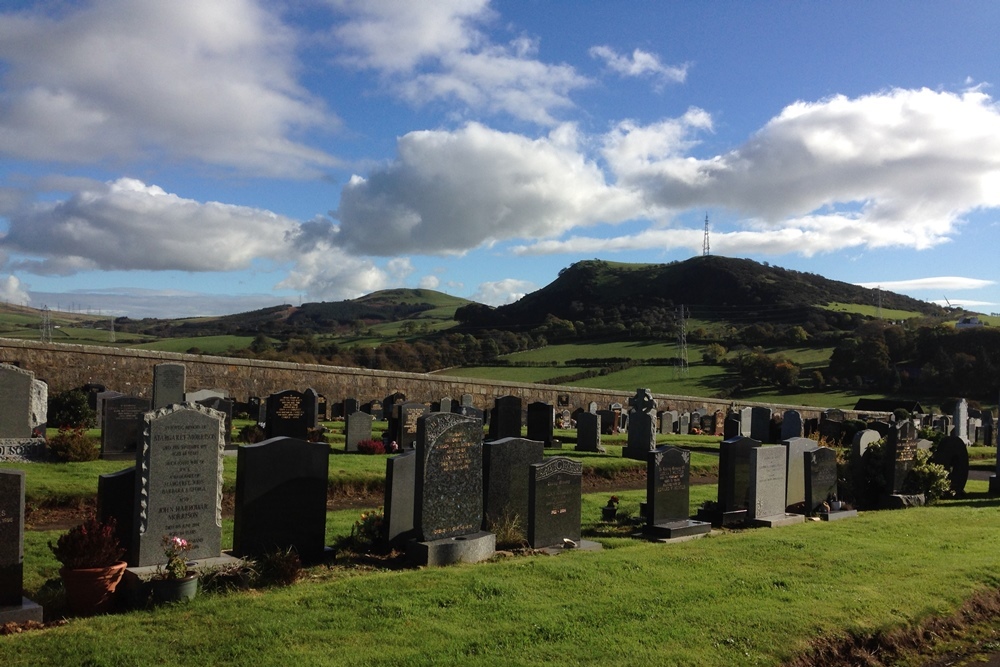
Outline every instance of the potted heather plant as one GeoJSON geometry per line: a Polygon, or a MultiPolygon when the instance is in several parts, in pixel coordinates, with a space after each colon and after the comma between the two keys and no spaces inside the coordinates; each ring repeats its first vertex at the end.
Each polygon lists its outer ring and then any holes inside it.
{"type": "Polygon", "coordinates": [[[151,581],[153,601],[159,603],[176,602],[189,600],[196,596],[198,579],[196,573],[188,568],[187,555],[193,548],[193,544],[178,536],[168,536],[164,535],[161,541],[163,552],[167,559],[164,565],[157,566],[157,573],[151,581]]]}
{"type": "Polygon", "coordinates": [[[60,571],[70,609],[75,614],[83,616],[108,612],[112,606],[115,591],[127,566],[126,562],[121,560],[124,552],[116,535],[116,524],[113,518],[101,523],[96,517],[91,517],[60,537],[56,543],[49,542],[48,546],[63,566],[60,571]]]}

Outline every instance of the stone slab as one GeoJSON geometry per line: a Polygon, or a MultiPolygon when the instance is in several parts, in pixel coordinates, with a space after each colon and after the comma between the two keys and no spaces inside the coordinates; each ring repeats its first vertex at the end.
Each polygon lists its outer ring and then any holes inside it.
{"type": "Polygon", "coordinates": [[[42,606],[27,598],[22,597],[21,605],[12,605],[0,606],[0,626],[9,623],[16,623],[21,624],[29,622],[43,622],[44,618],[44,611],[42,606]]]}
{"type": "Polygon", "coordinates": [[[750,525],[754,527],[764,527],[771,528],[799,524],[805,522],[805,516],[800,514],[782,514],[778,515],[762,517],[757,517],[751,520],[750,525]]]}
{"type": "Polygon", "coordinates": [[[443,566],[456,563],[476,563],[489,559],[495,552],[496,536],[492,533],[481,531],[476,533],[430,541],[409,541],[406,546],[406,553],[409,560],[417,565],[432,566],[443,566]]]}
{"type": "Polygon", "coordinates": [[[823,521],[835,521],[845,519],[854,518],[858,516],[858,510],[838,510],[840,511],[822,512],[816,514],[823,521]]]}
{"type": "Polygon", "coordinates": [[[645,525],[642,532],[644,536],[660,539],[672,539],[697,535],[703,535],[709,533],[712,527],[711,523],[703,521],[686,519],[672,522],[649,525],[645,525]]]}

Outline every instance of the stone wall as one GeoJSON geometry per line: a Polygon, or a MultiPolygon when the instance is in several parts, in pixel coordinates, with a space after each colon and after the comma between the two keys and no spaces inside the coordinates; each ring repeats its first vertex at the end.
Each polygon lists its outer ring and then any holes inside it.
{"type": "MultiPolygon", "coordinates": [[[[179,361],[187,367],[187,390],[224,389],[237,401],[245,401],[252,396],[263,396],[286,389],[302,390],[311,386],[332,404],[350,396],[364,403],[400,391],[412,400],[430,402],[448,396],[457,399],[463,394],[471,394],[478,408],[492,407],[494,397],[509,395],[521,396],[524,405],[539,400],[570,411],[595,401],[602,409],[614,401],[626,405],[634,392],[555,386],[421,374],[172,353],[124,348],[59,344],[0,338],[0,360],[34,372],[36,377],[48,383],[50,394],[95,382],[128,395],[151,397],[154,364],[179,361]]],[[[701,398],[656,394],[659,409],[691,410],[703,407],[713,410],[729,408],[734,402],[701,398]]],[[[805,418],[819,416],[818,408],[789,405],[738,402],[739,406],[763,405],[774,410],[798,409],[805,418]]],[[[847,411],[849,419],[855,414],[847,411]]]]}

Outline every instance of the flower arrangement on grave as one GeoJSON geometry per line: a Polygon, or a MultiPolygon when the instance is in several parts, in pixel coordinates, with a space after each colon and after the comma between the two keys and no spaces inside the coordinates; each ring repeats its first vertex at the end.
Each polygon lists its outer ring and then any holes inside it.
{"type": "Polygon", "coordinates": [[[164,535],[161,541],[163,552],[167,559],[166,564],[157,567],[156,579],[165,580],[176,580],[183,579],[189,576],[189,572],[187,564],[187,554],[193,549],[193,545],[181,537],[164,535]]]}
{"type": "Polygon", "coordinates": [[[612,495],[609,499],[606,506],[610,508],[617,508],[620,501],[617,495],[612,495]]]}
{"type": "Polygon", "coordinates": [[[361,513],[360,518],[352,528],[352,536],[357,538],[360,541],[372,545],[378,543],[383,537],[383,529],[385,517],[384,512],[381,508],[378,510],[361,513]]]}
{"type": "Polygon", "coordinates": [[[615,495],[611,495],[606,505],[602,509],[602,520],[606,522],[615,521],[617,517],[617,513],[619,502],[619,498],[615,495]]]}
{"type": "Polygon", "coordinates": [[[95,516],[91,516],[81,524],[71,529],[59,538],[54,546],[51,541],[47,544],[59,562],[67,569],[89,569],[110,567],[121,561],[124,551],[116,535],[117,527],[113,518],[105,523],[99,521],[95,516]]]}

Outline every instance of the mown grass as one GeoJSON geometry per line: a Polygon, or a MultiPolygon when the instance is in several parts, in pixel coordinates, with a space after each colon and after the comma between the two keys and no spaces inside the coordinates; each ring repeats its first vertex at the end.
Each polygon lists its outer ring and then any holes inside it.
{"type": "Polygon", "coordinates": [[[182,338],[165,338],[152,342],[130,346],[141,349],[180,353],[186,352],[190,349],[196,348],[207,354],[217,354],[249,347],[253,340],[252,336],[218,335],[214,336],[205,336],[182,338]]]}
{"type": "MultiPolygon", "coordinates": [[[[850,304],[836,302],[832,302],[823,307],[829,310],[840,312],[856,313],[874,318],[878,316],[880,310],[874,305],[850,304]]],[[[918,317],[924,317],[924,314],[914,311],[909,311],[885,308],[881,308],[881,318],[893,320],[903,320],[918,317]]]]}
{"type": "MultiPolygon", "coordinates": [[[[496,559],[492,562],[435,569],[367,572],[355,567],[313,567],[305,580],[289,588],[198,597],[190,604],[122,615],[74,620],[62,627],[0,638],[0,665],[147,665],[151,664],[276,665],[502,665],[575,664],[612,665],[776,665],[806,650],[814,638],[910,626],[927,616],[949,614],[977,591],[1000,586],[995,560],[999,500],[984,498],[985,483],[975,481],[970,499],[903,511],[865,513],[855,519],[832,523],[813,522],[779,529],[731,531],[682,544],[664,545],[620,537],[604,539],[604,551],[496,559]]],[[[30,535],[25,555],[31,582],[52,573],[35,574],[48,534],[30,535]]],[[[607,494],[595,494],[584,499],[585,531],[598,528],[594,515],[607,494]]],[[[346,531],[355,517],[348,512],[330,518],[331,530],[346,531]]],[[[627,492],[622,503],[633,503],[636,492],[627,492]]]]}

